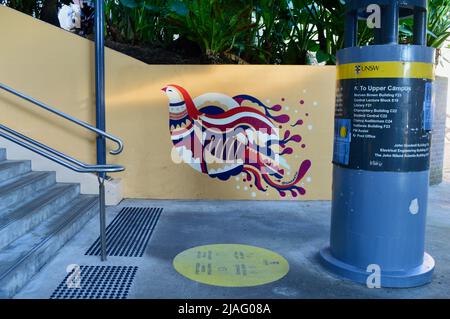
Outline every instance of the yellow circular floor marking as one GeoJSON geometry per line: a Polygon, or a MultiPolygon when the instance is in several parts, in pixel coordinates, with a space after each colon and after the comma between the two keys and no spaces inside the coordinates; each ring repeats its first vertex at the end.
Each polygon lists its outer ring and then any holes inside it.
{"type": "Polygon", "coordinates": [[[269,250],[253,246],[233,244],[216,244],[196,247],[183,251],[174,258],[173,265],[176,270],[184,276],[194,281],[215,286],[234,287],[247,287],[261,285],[276,281],[285,276],[289,270],[289,265],[286,259],[274,252],[269,250]]]}

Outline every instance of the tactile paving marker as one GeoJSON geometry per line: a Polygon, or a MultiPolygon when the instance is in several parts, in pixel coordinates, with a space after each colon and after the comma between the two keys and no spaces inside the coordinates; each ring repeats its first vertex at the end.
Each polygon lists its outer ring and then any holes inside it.
{"type": "Polygon", "coordinates": [[[73,269],[58,286],[49,299],[126,299],[138,268],[135,266],[84,266],[82,265],[73,269]]]}
{"type": "Polygon", "coordinates": [[[174,268],[182,275],[194,281],[215,286],[234,287],[248,287],[261,285],[276,281],[284,277],[289,271],[289,265],[286,259],[280,255],[272,251],[263,248],[252,246],[233,244],[218,244],[216,245],[210,245],[194,247],[184,251],[177,255],[173,262],[174,268]]]}
{"type": "MultiPolygon", "coordinates": [[[[135,207],[125,207],[120,212],[106,229],[107,255],[110,256],[137,257],[142,257],[149,240],[155,228],[163,209],[161,208],[135,207]]],[[[86,255],[100,255],[100,240],[98,237],[91,247],[87,250],[86,255]]]]}

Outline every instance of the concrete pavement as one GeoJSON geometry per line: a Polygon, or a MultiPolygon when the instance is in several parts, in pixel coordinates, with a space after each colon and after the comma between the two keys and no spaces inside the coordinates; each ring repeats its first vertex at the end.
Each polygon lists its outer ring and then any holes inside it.
{"type": "Polygon", "coordinates": [[[53,291],[66,276],[66,268],[68,264],[91,265],[122,265],[138,266],[138,270],[131,286],[128,298],[330,298],[450,298],[450,175],[446,174],[444,183],[430,188],[430,196],[427,229],[427,251],[437,260],[433,283],[425,286],[409,289],[373,289],[330,275],[317,261],[317,252],[328,243],[330,215],[330,202],[318,202],[206,201],[173,201],[125,200],[119,206],[108,209],[108,222],[125,206],[160,207],[164,209],[143,257],[109,257],[107,262],[102,263],[97,256],[84,256],[86,251],[98,236],[98,217],[94,218],[65,246],[61,249],[56,257],[15,296],[15,298],[49,298],[53,291]],[[228,243],[252,245],[272,250],[286,258],[290,265],[290,272],[279,281],[257,287],[234,288],[216,287],[194,282],[182,276],[175,271],[172,265],[173,258],[179,253],[193,246],[228,243]]]}

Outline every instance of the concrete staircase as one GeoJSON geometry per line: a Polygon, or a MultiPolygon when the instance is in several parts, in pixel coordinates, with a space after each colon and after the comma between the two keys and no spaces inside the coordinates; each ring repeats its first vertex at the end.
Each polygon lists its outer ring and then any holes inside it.
{"type": "Polygon", "coordinates": [[[54,172],[32,172],[30,161],[14,161],[6,160],[6,149],[0,149],[0,298],[10,298],[22,288],[32,276],[36,274],[56,253],[64,244],[82,228],[84,224],[98,212],[98,197],[93,195],[81,195],[79,185],[56,183],[56,177],[54,172]]]}

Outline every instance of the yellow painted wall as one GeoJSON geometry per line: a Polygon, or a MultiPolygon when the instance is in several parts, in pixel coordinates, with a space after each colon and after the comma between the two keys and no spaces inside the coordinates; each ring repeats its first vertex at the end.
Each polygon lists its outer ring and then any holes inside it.
{"type": "MultiPolygon", "coordinates": [[[[120,156],[109,156],[108,161],[125,165],[128,170],[115,176],[123,178],[125,198],[199,199],[282,199],[276,191],[252,193],[252,189],[244,190],[246,184],[233,178],[225,182],[214,179],[195,171],[186,164],[174,164],[171,159],[171,144],[168,123],[168,100],[161,90],[166,84],[174,83],[185,87],[193,97],[209,92],[218,92],[233,96],[240,94],[250,94],[264,101],[269,100],[272,105],[280,102],[293,119],[302,118],[306,122],[290,131],[302,135],[306,148],[294,150],[298,157],[289,156],[289,163],[298,167],[300,160],[309,159],[313,163],[305,181],[306,195],[299,198],[306,200],[330,199],[331,189],[331,170],[335,73],[335,67],[284,66],[198,65],[148,65],[114,51],[106,49],[106,86],[107,128],[109,132],[122,138],[127,146],[120,156]],[[301,99],[306,102],[302,105],[298,104],[301,99]],[[281,103],[281,97],[286,99],[281,103]]],[[[94,124],[94,107],[93,42],[54,27],[5,7],[0,7],[0,37],[2,45],[0,52],[0,81],[80,119],[94,124]]],[[[0,106],[1,122],[61,150],[88,162],[95,162],[95,137],[77,127],[37,109],[31,104],[21,101],[5,92],[0,92],[0,106]]]]}

